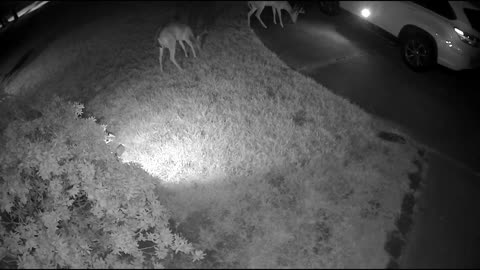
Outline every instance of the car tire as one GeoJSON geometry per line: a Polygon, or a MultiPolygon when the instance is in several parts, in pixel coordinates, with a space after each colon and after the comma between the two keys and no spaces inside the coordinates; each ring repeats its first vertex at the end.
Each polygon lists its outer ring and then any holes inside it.
{"type": "Polygon", "coordinates": [[[401,55],[404,62],[408,67],[414,71],[419,72],[427,71],[433,67],[436,61],[436,48],[434,43],[430,37],[427,34],[419,32],[415,32],[407,35],[401,40],[401,55]]]}
{"type": "Polygon", "coordinates": [[[337,1],[318,1],[318,4],[321,11],[325,14],[331,16],[337,15],[340,13],[340,9],[339,2],[337,1]]]}

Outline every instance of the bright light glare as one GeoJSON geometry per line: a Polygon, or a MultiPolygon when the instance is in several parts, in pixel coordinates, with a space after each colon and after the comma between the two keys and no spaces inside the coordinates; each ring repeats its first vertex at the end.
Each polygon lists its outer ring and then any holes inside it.
{"type": "MultiPolygon", "coordinates": [[[[17,12],[17,15],[19,18],[33,11],[38,9],[48,3],[50,1],[35,1],[35,2],[25,7],[21,10],[17,12]]],[[[10,22],[14,21],[14,16],[12,16],[6,19],[8,20],[6,21],[10,22]]]]}
{"type": "Polygon", "coordinates": [[[49,2],[50,1],[37,1],[34,3],[34,7],[31,8],[29,12],[31,12],[38,9],[39,8],[43,6],[49,2]]]}
{"type": "Polygon", "coordinates": [[[454,31],[458,34],[462,36],[464,36],[464,32],[461,30],[457,28],[454,28],[454,31]]]}
{"type": "Polygon", "coordinates": [[[370,10],[366,8],[364,8],[363,10],[362,8],[361,14],[364,18],[368,18],[371,14],[370,10]]]}
{"type": "Polygon", "coordinates": [[[33,11],[38,9],[48,3],[50,1],[35,1],[35,2],[28,6],[18,12],[18,16],[20,17],[33,11]]]}
{"type": "Polygon", "coordinates": [[[24,15],[29,13],[42,7],[50,1],[36,1],[30,5],[27,6],[18,12],[18,17],[22,17],[24,15]]]}

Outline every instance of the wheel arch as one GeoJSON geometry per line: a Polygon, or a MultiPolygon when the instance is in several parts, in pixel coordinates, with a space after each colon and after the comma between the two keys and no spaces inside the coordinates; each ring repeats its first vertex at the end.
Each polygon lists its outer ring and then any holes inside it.
{"type": "Polygon", "coordinates": [[[423,29],[419,27],[414,25],[409,24],[402,27],[398,35],[398,39],[399,39],[401,43],[403,43],[409,35],[420,34],[421,34],[428,38],[431,42],[433,46],[435,59],[437,63],[438,61],[438,50],[437,43],[435,39],[430,33],[423,29]]]}

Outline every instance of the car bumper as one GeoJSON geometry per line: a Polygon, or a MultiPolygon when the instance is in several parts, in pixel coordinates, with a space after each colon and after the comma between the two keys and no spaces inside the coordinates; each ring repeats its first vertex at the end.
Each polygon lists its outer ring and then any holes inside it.
{"type": "Polygon", "coordinates": [[[472,69],[480,67],[480,49],[469,45],[459,40],[450,42],[445,40],[440,42],[441,46],[438,46],[438,64],[444,66],[453,70],[457,70],[472,69]]]}

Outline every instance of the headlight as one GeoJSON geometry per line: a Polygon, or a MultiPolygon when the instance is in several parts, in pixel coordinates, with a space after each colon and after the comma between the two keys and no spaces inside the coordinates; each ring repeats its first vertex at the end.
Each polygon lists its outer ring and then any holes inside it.
{"type": "Polygon", "coordinates": [[[464,42],[474,47],[478,47],[480,46],[480,42],[479,38],[463,31],[455,27],[454,30],[463,42],[464,42]]]}
{"type": "Polygon", "coordinates": [[[361,14],[364,18],[368,18],[369,17],[371,13],[369,9],[367,8],[365,8],[361,10],[361,14]]]}

